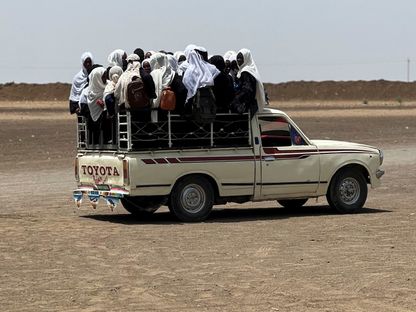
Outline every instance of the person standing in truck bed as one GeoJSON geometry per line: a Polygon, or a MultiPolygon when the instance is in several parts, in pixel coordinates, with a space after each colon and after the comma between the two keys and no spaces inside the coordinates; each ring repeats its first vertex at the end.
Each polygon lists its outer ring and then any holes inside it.
{"type": "Polygon", "coordinates": [[[71,114],[80,113],[80,100],[81,94],[83,90],[88,84],[88,76],[92,70],[94,63],[92,54],[89,52],[84,52],[81,57],[81,63],[82,67],[80,71],[74,76],[71,88],[69,100],[69,110],[71,114]]]}
{"type": "Polygon", "coordinates": [[[220,72],[217,77],[215,77],[214,81],[214,85],[213,89],[216,101],[217,113],[229,113],[230,109],[230,104],[234,98],[235,94],[234,89],[232,77],[225,72],[226,65],[223,57],[219,55],[213,55],[209,60],[210,63],[216,66],[216,67],[220,72]]]}
{"type": "Polygon", "coordinates": [[[237,54],[237,62],[239,69],[237,76],[240,87],[236,94],[235,98],[231,104],[232,111],[238,113],[250,112],[252,117],[258,111],[262,111],[266,102],[264,88],[256,65],[252,57],[250,50],[246,49],[241,49],[237,54]]]}

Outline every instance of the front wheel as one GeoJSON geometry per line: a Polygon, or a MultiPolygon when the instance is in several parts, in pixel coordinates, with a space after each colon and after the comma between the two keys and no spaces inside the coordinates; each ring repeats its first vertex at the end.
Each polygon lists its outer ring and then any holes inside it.
{"type": "Polygon", "coordinates": [[[331,207],[342,213],[353,213],[362,208],[366,200],[368,190],[366,181],[363,175],[360,171],[353,169],[347,169],[337,172],[331,181],[326,197],[331,207]]]}
{"type": "Polygon", "coordinates": [[[163,203],[163,198],[148,196],[150,197],[140,196],[126,196],[121,199],[121,202],[124,208],[133,215],[139,217],[143,218],[148,217],[154,213],[163,203]]]}
{"type": "Polygon", "coordinates": [[[309,199],[293,199],[289,200],[278,200],[277,202],[282,206],[285,208],[290,209],[294,209],[302,207],[307,201],[309,199]]]}
{"type": "Polygon", "coordinates": [[[169,206],[170,211],[180,220],[186,222],[196,222],[205,220],[211,212],[214,201],[214,192],[211,183],[203,177],[199,176],[189,176],[178,182],[173,189],[171,195],[169,206]]]}

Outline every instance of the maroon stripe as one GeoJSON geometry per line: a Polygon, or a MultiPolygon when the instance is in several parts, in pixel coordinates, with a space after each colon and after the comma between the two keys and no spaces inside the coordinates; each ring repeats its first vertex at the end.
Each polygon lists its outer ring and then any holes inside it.
{"type": "Polygon", "coordinates": [[[252,156],[222,156],[202,157],[187,157],[180,158],[178,159],[182,162],[202,162],[221,161],[240,161],[255,160],[254,155],[252,156]]]}
{"type": "Polygon", "coordinates": [[[165,164],[169,162],[165,159],[163,158],[159,158],[154,160],[159,164],[165,164]]]}
{"type": "Polygon", "coordinates": [[[176,158],[167,158],[167,161],[170,163],[179,163],[179,160],[176,158]]]}
{"type": "Polygon", "coordinates": [[[142,161],[146,164],[155,164],[156,162],[152,159],[142,159],[142,161]]]}
{"type": "Polygon", "coordinates": [[[313,153],[318,151],[316,149],[312,150],[311,149],[307,149],[285,150],[280,150],[276,148],[263,148],[264,153],[269,154],[287,153],[313,153]]]}
{"type": "Polygon", "coordinates": [[[355,153],[366,153],[370,152],[370,150],[366,150],[350,149],[323,149],[319,150],[320,154],[322,152],[338,152],[355,153]]]}

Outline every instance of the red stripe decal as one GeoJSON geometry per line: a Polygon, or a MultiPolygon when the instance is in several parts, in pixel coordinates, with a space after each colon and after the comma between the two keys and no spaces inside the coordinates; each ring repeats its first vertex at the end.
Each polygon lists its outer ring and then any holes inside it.
{"type": "Polygon", "coordinates": [[[152,159],[142,159],[142,161],[146,164],[155,164],[156,162],[152,159]]]}
{"type": "Polygon", "coordinates": [[[169,162],[165,159],[163,158],[159,158],[154,160],[159,164],[165,164],[169,162]]]}
{"type": "Polygon", "coordinates": [[[187,157],[180,158],[178,159],[182,162],[203,162],[222,161],[246,161],[253,160],[255,159],[253,154],[253,156],[222,156],[202,157],[187,157]]]}
{"type": "Polygon", "coordinates": [[[179,160],[176,158],[167,158],[167,161],[170,163],[179,163],[179,160]]]}

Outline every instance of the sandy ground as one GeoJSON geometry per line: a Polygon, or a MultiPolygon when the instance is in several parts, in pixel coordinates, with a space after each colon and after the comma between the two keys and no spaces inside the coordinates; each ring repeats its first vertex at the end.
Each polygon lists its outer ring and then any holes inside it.
{"type": "Polygon", "coordinates": [[[370,190],[365,209],[354,215],[339,215],[330,210],[325,200],[309,201],[306,207],[293,211],[283,209],[273,202],[218,206],[206,222],[195,224],[180,224],[162,207],[149,221],[136,220],[120,206],[113,214],[102,203],[95,212],[87,207],[76,210],[70,194],[75,185],[73,174],[73,158],[75,154],[75,119],[68,115],[65,102],[0,102],[0,311],[346,311],[416,311],[416,211],[415,207],[416,157],[416,104],[376,103],[274,103],[288,112],[309,137],[347,140],[371,144],[384,149],[386,157],[384,167],[386,171],[381,188],[370,190]]]}

